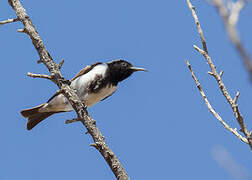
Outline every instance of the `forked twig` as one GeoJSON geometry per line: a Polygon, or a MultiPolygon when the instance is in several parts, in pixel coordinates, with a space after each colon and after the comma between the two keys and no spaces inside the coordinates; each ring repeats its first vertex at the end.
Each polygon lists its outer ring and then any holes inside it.
{"type": "Polygon", "coordinates": [[[186,0],[189,7],[192,12],[192,15],[196,24],[201,40],[203,47],[203,49],[201,49],[195,45],[193,46],[195,50],[196,50],[201,54],[203,55],[207,62],[211,70],[209,74],[213,76],[216,80],[223,95],[227,101],[230,105],[234,114],[234,115],[240,126],[241,130],[245,136],[246,140],[234,129],[230,128],[213,109],[202,90],[198,81],[194,74],[188,61],[187,60],[187,64],[191,72],[193,78],[207,106],[211,113],[213,113],[216,118],[221,122],[224,127],[234,134],[241,140],[249,145],[252,151],[252,140],[244,122],[243,118],[239,110],[238,104],[237,103],[239,95],[239,93],[238,92],[233,100],[232,97],[231,97],[221,78],[223,74],[222,70],[219,74],[217,71],[214,64],[213,64],[212,60],[207,51],[206,42],[197,15],[195,11],[195,9],[191,3],[190,0],[186,0]]]}
{"type": "Polygon", "coordinates": [[[212,106],[208,100],[199,82],[194,73],[190,64],[188,60],[186,60],[186,63],[191,73],[192,77],[195,82],[198,89],[201,95],[202,96],[205,103],[209,110],[216,118],[224,127],[226,129],[232,133],[238,138],[242,141],[246,143],[248,143],[247,139],[237,132],[237,130],[232,128],[226,123],[225,122],[218,113],[214,110],[212,106]]]}

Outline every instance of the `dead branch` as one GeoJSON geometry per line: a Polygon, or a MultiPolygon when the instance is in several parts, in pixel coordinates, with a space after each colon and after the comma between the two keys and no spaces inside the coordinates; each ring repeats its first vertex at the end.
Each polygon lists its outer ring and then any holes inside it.
{"type": "Polygon", "coordinates": [[[69,101],[76,112],[78,117],[86,128],[88,132],[92,137],[94,141],[98,148],[96,148],[102,155],[118,180],[129,180],[129,178],[118,159],[106,143],[104,137],[99,130],[95,122],[91,117],[86,109],[85,105],[79,98],[73,89],[69,85],[68,81],[63,77],[60,71],[61,65],[57,65],[53,60],[49,53],[46,49],[42,40],[25,10],[19,0],[8,0],[10,5],[16,13],[19,20],[23,23],[24,27],[24,32],[29,35],[31,39],[34,46],[39,54],[40,60],[48,69],[50,73],[51,80],[58,86],[60,90],[65,96],[69,101]]]}
{"type": "Polygon", "coordinates": [[[248,143],[247,139],[238,133],[236,128],[234,129],[229,126],[213,108],[209,101],[208,100],[202,88],[201,87],[200,83],[196,77],[193,71],[189,62],[190,61],[186,61],[186,63],[191,73],[192,77],[195,82],[198,89],[201,95],[202,96],[205,103],[209,110],[216,118],[224,127],[226,129],[232,133],[236,136],[237,136],[237,138],[246,143],[248,143]]]}
{"type": "Polygon", "coordinates": [[[245,49],[239,37],[237,30],[236,25],[238,21],[240,12],[244,6],[246,4],[247,0],[239,0],[235,2],[232,2],[231,8],[229,11],[225,5],[224,6],[223,0],[213,0],[211,1],[218,11],[223,20],[228,35],[231,41],[235,47],[241,58],[250,76],[250,80],[252,81],[252,60],[248,53],[245,49]]]}
{"type": "Polygon", "coordinates": [[[61,60],[58,65],[59,69],[61,69],[64,63],[64,59],[61,59],[61,60]]]}
{"type": "Polygon", "coordinates": [[[2,21],[0,21],[0,25],[1,25],[5,24],[19,21],[19,19],[17,18],[13,19],[9,19],[2,21]]]}
{"type": "Polygon", "coordinates": [[[73,118],[75,119],[67,120],[66,119],[65,124],[69,124],[75,122],[81,121],[81,119],[77,118],[73,118]]]}
{"type": "MultiPolygon", "coordinates": [[[[223,126],[238,137],[238,138],[244,142],[248,143],[252,151],[252,140],[244,122],[243,118],[239,110],[237,102],[239,96],[239,92],[233,100],[223,82],[221,78],[222,74],[223,76],[223,70],[219,73],[218,73],[212,60],[207,51],[206,42],[201,28],[200,23],[196,14],[195,9],[192,5],[190,1],[191,0],[187,0],[187,3],[189,7],[192,12],[192,14],[200,35],[203,47],[203,50],[198,47],[195,45],[193,46],[199,53],[203,55],[207,62],[211,70],[210,74],[215,78],[223,95],[227,101],[230,105],[234,114],[234,115],[240,126],[241,130],[245,136],[246,140],[246,141],[238,135],[236,130],[231,128],[227,128],[227,124],[222,122],[223,126]]],[[[214,114],[217,119],[221,122],[220,119],[219,115],[214,113],[214,112],[209,105],[207,100],[202,90],[199,85],[198,81],[194,75],[189,63],[187,63],[188,66],[190,70],[198,88],[202,96],[210,111],[214,114]]]]}
{"type": "Polygon", "coordinates": [[[51,80],[52,79],[51,76],[42,74],[35,74],[28,72],[27,75],[28,76],[35,78],[42,78],[51,80]]]}

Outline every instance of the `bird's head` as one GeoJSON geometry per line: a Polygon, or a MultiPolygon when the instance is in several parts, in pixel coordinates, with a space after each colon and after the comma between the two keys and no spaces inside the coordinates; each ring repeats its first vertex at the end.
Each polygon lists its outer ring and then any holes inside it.
{"type": "Polygon", "coordinates": [[[142,68],[135,67],[130,63],[124,60],[114,60],[116,61],[112,61],[108,63],[107,63],[109,67],[110,71],[111,78],[115,80],[114,81],[118,82],[122,81],[130,76],[133,72],[140,71],[147,71],[146,69],[142,68]]]}

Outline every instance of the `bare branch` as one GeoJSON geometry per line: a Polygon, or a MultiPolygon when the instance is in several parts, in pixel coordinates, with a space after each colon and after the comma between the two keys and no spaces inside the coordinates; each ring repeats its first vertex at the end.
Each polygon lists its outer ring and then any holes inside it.
{"type": "Polygon", "coordinates": [[[208,74],[212,76],[214,75],[212,72],[208,71],[208,74]]]}
{"type": "MultiPolygon", "coordinates": [[[[205,49],[203,50],[198,47],[199,46],[194,45],[193,47],[201,54],[202,54],[207,61],[209,66],[211,70],[212,75],[216,80],[223,95],[226,99],[228,103],[229,103],[231,107],[235,117],[239,124],[242,130],[242,131],[247,139],[247,141],[252,151],[252,140],[244,122],[243,118],[239,110],[239,108],[237,104],[235,102],[237,101],[239,94],[235,100],[236,101],[234,101],[228,92],[221,78],[221,77],[223,73],[218,73],[214,64],[213,63],[211,58],[208,53],[205,49]]],[[[202,44],[205,44],[206,46],[206,42],[203,35],[202,30],[195,11],[195,8],[191,8],[193,7],[190,1],[191,0],[187,0],[188,5],[191,11],[192,11],[193,17],[195,21],[196,25],[198,29],[199,34],[201,38],[202,44]]],[[[219,0],[215,0],[217,1],[219,0]]]]}
{"type": "Polygon", "coordinates": [[[236,94],[236,95],[233,101],[234,105],[235,103],[236,105],[240,94],[238,90],[236,94]]]}
{"type": "Polygon", "coordinates": [[[17,32],[22,33],[26,33],[25,29],[17,29],[17,32]]]}
{"type": "Polygon", "coordinates": [[[61,59],[61,60],[58,65],[59,67],[59,69],[61,69],[64,63],[64,59],[61,59]]]}
{"type": "Polygon", "coordinates": [[[198,19],[197,15],[195,11],[195,7],[191,4],[190,0],[187,0],[187,3],[190,9],[191,9],[192,15],[195,21],[198,31],[198,32],[200,35],[201,40],[204,51],[208,53],[206,42],[204,37],[203,32],[198,19]]]}
{"type": "Polygon", "coordinates": [[[186,61],[186,63],[191,73],[192,77],[195,82],[198,89],[201,95],[202,96],[205,103],[209,110],[215,117],[224,127],[226,129],[235,135],[237,138],[246,143],[248,143],[247,139],[241,135],[237,132],[236,128],[234,129],[233,129],[226,123],[224,121],[216,111],[215,111],[210,103],[207,98],[204,92],[201,87],[199,82],[194,73],[189,62],[190,61],[186,61]]]}
{"type": "Polygon", "coordinates": [[[35,78],[42,78],[52,80],[52,77],[48,75],[40,74],[34,74],[29,72],[28,71],[27,76],[35,78]]]}
{"type": "Polygon", "coordinates": [[[95,147],[97,150],[97,147],[98,149],[97,144],[92,143],[91,145],[90,143],[90,146],[95,147]]]}
{"type": "Polygon", "coordinates": [[[75,119],[67,120],[66,119],[65,124],[69,124],[74,122],[78,122],[82,120],[78,118],[73,118],[75,119]]]}
{"type": "Polygon", "coordinates": [[[212,71],[213,75],[215,78],[219,86],[219,89],[220,87],[222,93],[230,105],[232,106],[233,102],[233,101],[226,88],[224,84],[221,79],[220,75],[218,74],[214,64],[213,63],[209,55],[204,51],[198,47],[194,45],[194,48],[204,56],[208,63],[212,71]]]}
{"type": "Polygon", "coordinates": [[[207,52],[199,48],[198,46],[194,45],[193,44],[193,48],[203,55],[207,53],[207,52]]]}
{"type": "Polygon", "coordinates": [[[0,21],[0,25],[5,25],[3,24],[11,23],[19,21],[19,19],[17,18],[13,19],[9,19],[2,21],[0,21]]]}
{"type": "Polygon", "coordinates": [[[236,26],[239,16],[239,14],[242,9],[247,1],[248,0],[239,0],[235,3],[232,5],[232,9],[229,12],[223,3],[223,1],[221,0],[212,0],[212,2],[217,9],[222,18],[226,28],[228,35],[236,49],[241,57],[246,68],[249,73],[251,82],[252,80],[252,60],[251,58],[243,46],[241,42],[237,31],[236,26]]]}
{"type": "Polygon", "coordinates": [[[95,122],[91,117],[88,112],[84,103],[80,99],[74,90],[69,86],[68,82],[62,75],[60,71],[59,67],[53,60],[49,53],[45,47],[43,42],[25,10],[19,0],[8,0],[10,5],[16,13],[17,16],[24,26],[25,31],[31,39],[33,44],[37,51],[39,55],[41,62],[43,62],[48,69],[51,75],[52,81],[58,86],[60,90],[69,101],[76,112],[82,123],[87,129],[87,130],[92,137],[94,141],[94,143],[99,145],[97,149],[104,158],[118,180],[129,180],[129,177],[116,156],[109,147],[106,143],[104,137],[99,130],[95,122]]]}

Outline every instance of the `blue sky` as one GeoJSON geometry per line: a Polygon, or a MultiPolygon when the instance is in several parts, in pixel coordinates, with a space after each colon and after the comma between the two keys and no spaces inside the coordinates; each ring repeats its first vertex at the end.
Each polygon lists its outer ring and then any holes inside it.
{"type": "MultiPolygon", "coordinates": [[[[108,99],[92,107],[89,111],[112,149],[120,159],[131,179],[237,179],[246,180],[252,177],[251,168],[252,156],[248,145],[242,143],[230,133],[226,131],[208,111],[193,81],[185,63],[185,58],[189,60],[199,79],[203,88],[214,108],[230,126],[239,128],[230,108],[222,96],[214,79],[206,73],[209,69],[204,59],[192,47],[193,43],[200,46],[200,40],[190,12],[185,1],[150,0],[126,1],[111,0],[103,1],[53,1],[45,0],[43,1],[24,1],[23,4],[44,41],[48,50],[56,62],[65,59],[62,72],[65,77],[70,79],[83,67],[98,61],[105,62],[120,58],[126,59],[134,65],[149,69],[148,73],[139,72],[134,74],[128,79],[120,84],[117,92],[108,99]]],[[[41,64],[35,63],[39,58],[28,36],[21,33],[17,33],[17,29],[23,27],[19,22],[0,27],[1,40],[0,47],[1,51],[0,74],[3,79],[1,87],[1,94],[0,159],[0,179],[7,180],[17,179],[21,180],[68,179],[114,179],[114,176],[100,154],[93,148],[88,145],[92,143],[90,136],[84,134],[86,130],[80,123],[65,125],[63,121],[76,117],[74,112],[59,114],[50,117],[31,131],[25,130],[26,120],[19,114],[20,110],[34,106],[44,102],[57,90],[56,85],[45,79],[33,79],[26,76],[26,72],[41,73],[48,73],[47,69],[41,64]]],[[[252,127],[251,116],[252,85],[237,53],[231,44],[225,32],[223,24],[215,9],[204,1],[191,1],[195,6],[204,31],[208,46],[209,52],[219,71],[224,70],[223,80],[233,97],[238,89],[241,94],[238,104],[248,127],[252,127]]],[[[247,49],[252,47],[251,24],[252,7],[250,3],[242,12],[238,26],[242,41],[247,49]]],[[[15,17],[14,12],[6,1],[0,1],[0,20],[15,17]]]]}

